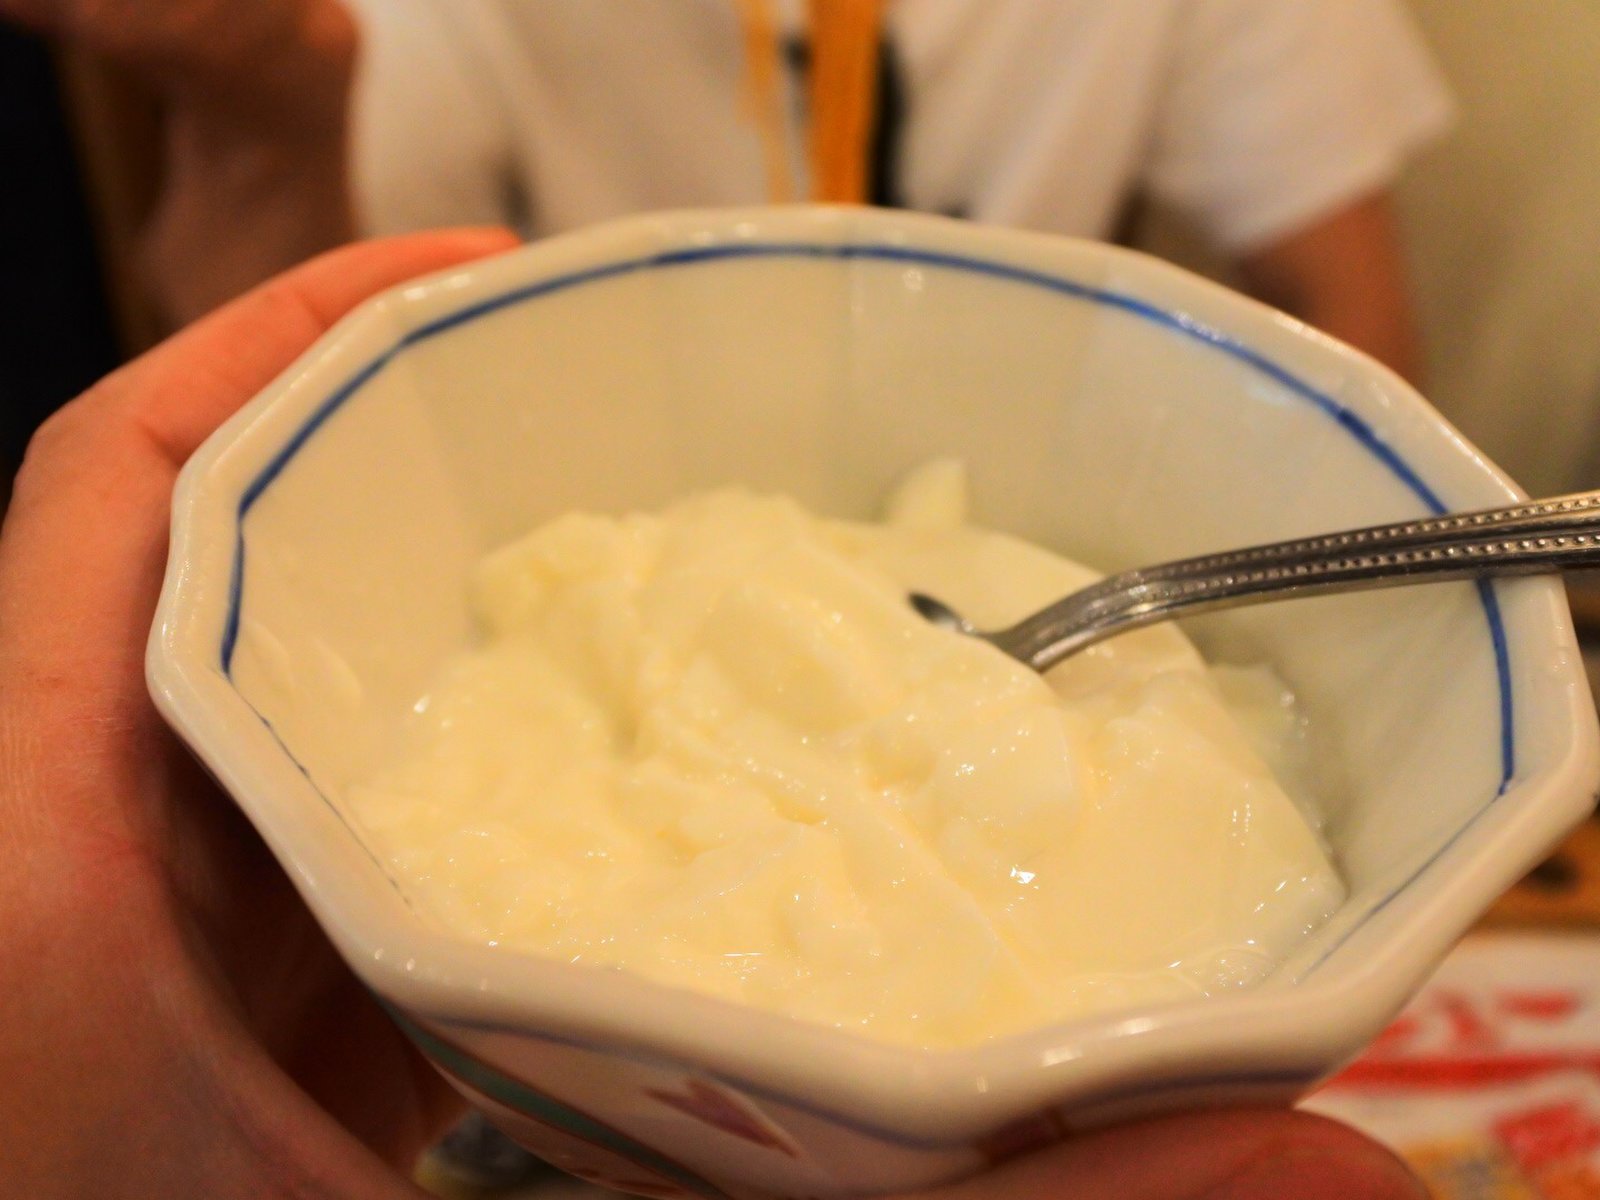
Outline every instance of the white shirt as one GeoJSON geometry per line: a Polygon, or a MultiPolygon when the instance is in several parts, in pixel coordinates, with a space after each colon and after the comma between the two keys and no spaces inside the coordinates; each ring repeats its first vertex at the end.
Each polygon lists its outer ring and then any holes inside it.
{"type": "MultiPolygon", "coordinates": [[[[900,72],[906,108],[896,161],[898,190],[908,207],[1058,233],[1102,237],[1111,232],[1129,196],[1141,191],[1189,216],[1222,250],[1237,253],[1264,246],[1389,183],[1409,153],[1449,123],[1451,102],[1412,25],[1390,0],[890,0],[887,36],[900,72]]],[[[367,232],[386,233],[446,224],[510,222],[538,236],[644,209],[758,203],[768,199],[757,128],[744,107],[745,62],[733,0],[359,0],[366,50],[356,98],[356,193],[367,232]]],[[[799,4],[782,10],[798,30],[799,4]]]]}

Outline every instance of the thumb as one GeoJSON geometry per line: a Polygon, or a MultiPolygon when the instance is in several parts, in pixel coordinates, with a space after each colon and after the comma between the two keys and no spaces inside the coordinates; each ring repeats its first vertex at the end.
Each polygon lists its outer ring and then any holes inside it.
{"type": "Polygon", "coordinates": [[[920,1194],[918,1200],[1165,1200],[1426,1200],[1426,1189],[1393,1153],[1350,1128],[1314,1114],[1290,1110],[1254,1109],[1195,1113],[1139,1122],[1085,1134],[955,1185],[920,1194]]]}

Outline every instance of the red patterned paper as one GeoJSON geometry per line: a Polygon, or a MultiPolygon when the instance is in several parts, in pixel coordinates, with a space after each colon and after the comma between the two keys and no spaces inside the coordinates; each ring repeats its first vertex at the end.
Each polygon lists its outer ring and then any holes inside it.
{"type": "Polygon", "coordinates": [[[1600,938],[1582,935],[1494,935],[1471,938],[1448,959],[1433,981],[1361,1058],[1308,1103],[1308,1107],[1339,1117],[1390,1143],[1414,1164],[1438,1200],[1600,1200],[1600,938]]]}

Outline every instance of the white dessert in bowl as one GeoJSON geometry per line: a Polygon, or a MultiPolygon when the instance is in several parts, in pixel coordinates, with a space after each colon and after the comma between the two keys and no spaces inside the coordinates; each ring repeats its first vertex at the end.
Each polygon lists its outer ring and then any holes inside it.
{"type": "Polygon", "coordinates": [[[905,481],[883,525],[818,519],[791,500],[732,489],[692,496],[656,514],[562,516],[486,558],[472,579],[483,644],[452,658],[407,725],[401,760],[348,793],[353,814],[418,909],[453,934],[506,949],[624,968],[662,982],[902,1044],[947,1049],[1086,1015],[1171,1002],[1257,982],[1343,900],[1343,889],[1316,834],[1256,748],[1293,732],[1242,729],[1199,655],[1175,627],[1158,627],[1105,643],[1041,676],[984,643],[926,624],[905,602],[911,587],[947,596],[979,619],[999,625],[1094,579],[1091,571],[1024,542],[966,524],[964,479],[956,465],[934,463],[905,481]]]}
{"type": "Polygon", "coordinates": [[[1452,584],[1222,612],[1186,625],[1210,654],[1272,665],[1317,733],[1313,775],[1347,900],[1258,986],[1043,1026],[953,1049],[931,1050],[860,1036],[613,969],[498,948],[447,931],[406,898],[342,799],[393,761],[390,726],[474,635],[463,582],[481,556],[565,512],[643,513],[724,483],[793,497],[816,514],[870,520],[898,475],[920,461],[957,452],[970,464],[981,523],[1110,569],[1514,498],[1514,487],[1394,375],[1269,310],[1129,251],[894,212],[799,208],[653,215],[547,241],[392,293],[364,306],[194,455],[178,488],[168,580],[149,649],[152,694],[175,727],[243,808],[344,958],[442,1072],[516,1137],[563,1166],[650,1195],[845,1197],[923,1188],[1087,1125],[1184,1107],[1293,1102],[1373,1038],[1488,903],[1589,811],[1599,762],[1591,704],[1558,581],[1452,584]]]}

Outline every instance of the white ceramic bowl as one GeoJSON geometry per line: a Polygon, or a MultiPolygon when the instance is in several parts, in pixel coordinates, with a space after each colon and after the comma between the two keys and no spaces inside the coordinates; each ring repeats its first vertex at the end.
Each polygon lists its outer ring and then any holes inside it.
{"type": "Polygon", "coordinates": [[[381,759],[396,716],[470,631],[461,581],[477,555],[560,511],[653,507],[690,490],[732,481],[793,494],[825,513],[869,516],[904,470],[938,454],[969,462],[980,519],[1106,568],[1514,498],[1516,489],[1389,371],[1286,317],[1148,258],[1118,249],[899,213],[798,208],[647,216],[564,237],[397,290],[359,309],[203,447],[179,482],[171,562],[148,663],[156,702],[258,826],[345,957],[440,1068],[507,1129],[559,1165],[643,1194],[829,1196],[928,1185],[1084,1125],[1181,1106],[1294,1099],[1354,1055],[1412,993],[1459,934],[1588,810],[1598,771],[1594,715],[1558,582],[1454,584],[1287,604],[1206,618],[1191,630],[1215,652],[1270,660],[1298,691],[1318,736],[1332,843],[1352,894],[1346,906],[1262,987],[1200,1002],[1052,1027],[956,1053],[885,1046],[616,974],[462,944],[423,927],[341,813],[342,787],[381,759]]]}

